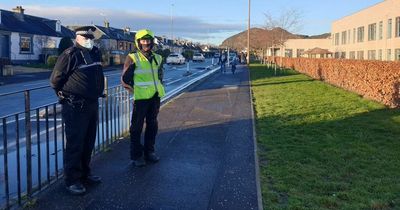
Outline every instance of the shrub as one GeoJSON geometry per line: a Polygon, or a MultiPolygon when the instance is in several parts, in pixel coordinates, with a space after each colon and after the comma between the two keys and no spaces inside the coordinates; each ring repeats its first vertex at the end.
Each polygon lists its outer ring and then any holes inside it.
{"type": "Polygon", "coordinates": [[[49,56],[47,59],[47,65],[50,67],[54,67],[55,64],[58,58],[58,56],[49,56]]]}

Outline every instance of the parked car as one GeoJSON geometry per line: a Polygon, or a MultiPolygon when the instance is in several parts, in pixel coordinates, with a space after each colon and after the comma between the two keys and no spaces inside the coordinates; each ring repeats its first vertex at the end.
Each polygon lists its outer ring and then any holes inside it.
{"type": "Polygon", "coordinates": [[[184,57],[183,58],[182,54],[178,53],[173,53],[169,55],[166,59],[166,63],[169,64],[184,64],[186,61],[184,57]]]}
{"type": "Polygon", "coordinates": [[[204,62],[205,60],[205,56],[204,58],[203,54],[199,53],[194,53],[193,58],[192,57],[193,62],[204,62]]]}

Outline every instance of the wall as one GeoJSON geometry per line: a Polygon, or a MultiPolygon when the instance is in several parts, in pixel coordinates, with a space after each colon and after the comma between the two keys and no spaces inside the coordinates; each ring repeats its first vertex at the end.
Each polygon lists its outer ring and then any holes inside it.
{"type": "MultiPolygon", "coordinates": [[[[349,60],[345,59],[322,59],[300,58],[282,58],[282,66],[294,69],[315,79],[321,80],[331,84],[356,93],[365,97],[382,103],[390,107],[400,107],[400,95],[399,91],[400,87],[400,62],[384,61],[349,60]]],[[[275,63],[280,63],[280,58],[275,57],[275,63]]],[[[268,57],[268,61],[272,61],[273,57],[268,57]]]]}

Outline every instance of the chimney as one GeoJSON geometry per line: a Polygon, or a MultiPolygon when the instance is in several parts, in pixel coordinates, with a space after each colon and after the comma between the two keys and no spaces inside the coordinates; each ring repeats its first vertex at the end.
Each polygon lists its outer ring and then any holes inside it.
{"type": "Polygon", "coordinates": [[[109,23],[106,19],[104,22],[104,27],[109,28],[109,23]]]}
{"type": "Polygon", "coordinates": [[[26,10],[21,7],[23,6],[17,6],[17,7],[12,9],[13,11],[13,12],[21,14],[24,14],[24,10],[26,10]]]}
{"type": "Polygon", "coordinates": [[[61,21],[60,20],[56,20],[55,24],[55,28],[56,32],[61,32],[61,21]]]}

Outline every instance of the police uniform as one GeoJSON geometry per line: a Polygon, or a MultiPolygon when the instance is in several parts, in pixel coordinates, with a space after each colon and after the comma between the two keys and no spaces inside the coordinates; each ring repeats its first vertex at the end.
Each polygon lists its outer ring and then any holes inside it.
{"type": "MultiPolygon", "coordinates": [[[[91,49],[83,47],[76,43],[75,45],[65,50],[59,57],[50,78],[51,85],[59,97],[62,105],[62,116],[65,124],[66,142],[66,146],[64,156],[64,170],[65,180],[67,187],[81,183],[89,178],[93,178],[90,169],[89,165],[93,148],[95,143],[98,120],[98,98],[103,95],[104,87],[104,76],[101,61],[101,52],[96,46],[91,49]]],[[[75,29],[77,35],[88,36],[94,38],[93,32],[97,29],[92,26],[88,26],[75,29]]],[[[93,181],[100,181],[98,179],[93,181]]],[[[72,193],[76,192],[72,190],[72,193]]]]}
{"type": "Polygon", "coordinates": [[[162,82],[163,73],[161,56],[151,51],[143,52],[139,43],[139,39],[154,39],[154,35],[151,31],[144,29],[137,32],[135,36],[135,43],[139,50],[135,53],[129,53],[124,65],[124,70],[121,78],[123,86],[134,91],[134,105],[132,113],[130,132],[131,143],[130,148],[130,157],[136,166],[141,166],[145,165],[145,160],[148,162],[156,162],[160,159],[155,154],[155,150],[154,146],[158,128],[157,116],[160,108],[160,98],[166,94],[162,82]],[[146,119],[146,128],[144,138],[144,144],[141,143],[141,135],[144,123],[146,119]]]}

